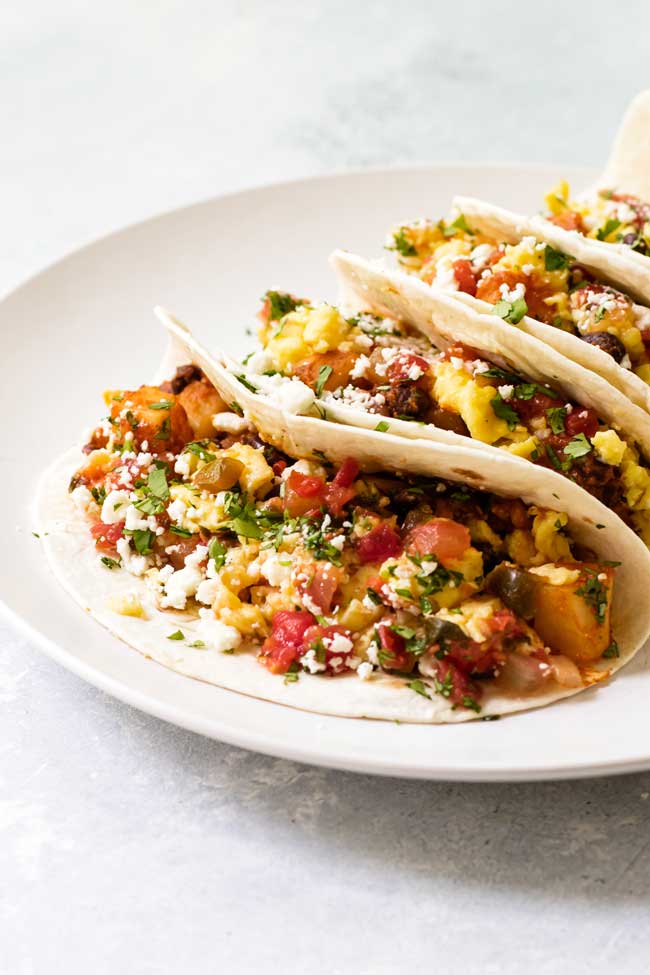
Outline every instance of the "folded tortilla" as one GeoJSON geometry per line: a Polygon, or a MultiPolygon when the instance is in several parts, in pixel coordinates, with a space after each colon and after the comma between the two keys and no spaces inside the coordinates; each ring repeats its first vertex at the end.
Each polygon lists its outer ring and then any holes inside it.
{"type": "MultiPolygon", "coordinates": [[[[227,402],[236,402],[265,439],[294,458],[326,458],[336,464],[353,455],[364,470],[400,471],[415,475],[436,476],[569,514],[568,530],[576,541],[594,551],[599,559],[619,561],[612,607],[612,628],[621,656],[593,664],[593,681],[614,673],[630,659],[648,636],[650,622],[641,611],[650,585],[650,556],[640,540],[598,501],[552,471],[523,464],[509,455],[493,452],[489,456],[475,448],[400,437],[331,424],[317,418],[289,415],[243,386],[223,364],[205,351],[177,321],[166,319],[173,342],[164,371],[169,376],[172,365],[191,361],[200,367],[227,402]]],[[[197,617],[191,612],[159,609],[145,582],[120,569],[108,571],[101,565],[85,518],[75,508],[67,491],[70,476],[84,458],[75,448],[43,474],[37,498],[37,525],[51,568],[73,598],[111,632],[148,657],[184,675],[265,700],[326,714],[428,723],[459,722],[475,717],[473,712],[453,708],[444,697],[415,695],[399,678],[379,672],[366,682],[350,674],[327,679],[302,673],[298,682],[288,685],[259,665],[252,653],[225,654],[189,646],[197,632],[197,617]],[[118,614],[111,609],[116,597],[135,596],[144,610],[144,618],[118,614]],[[182,644],[168,638],[178,628],[186,635],[182,644]]],[[[583,690],[556,687],[533,696],[519,696],[488,689],[482,703],[483,718],[545,705],[583,690]]]]}

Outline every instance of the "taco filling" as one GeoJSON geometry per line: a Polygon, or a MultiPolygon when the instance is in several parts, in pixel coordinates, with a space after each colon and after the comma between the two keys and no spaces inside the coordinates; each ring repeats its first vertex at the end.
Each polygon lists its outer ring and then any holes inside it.
{"type": "Polygon", "coordinates": [[[449,291],[465,292],[494,306],[494,312],[510,324],[517,325],[526,314],[543,323],[572,333],[610,355],[623,368],[630,369],[646,382],[650,382],[650,309],[637,304],[623,292],[603,283],[569,255],[530,235],[513,244],[505,243],[473,230],[461,213],[454,221],[421,220],[401,226],[392,232],[386,246],[396,252],[400,265],[426,282],[449,291]]]}
{"type": "Polygon", "coordinates": [[[571,200],[568,182],[563,181],[545,197],[546,209],[544,215],[549,221],[567,230],[574,230],[587,237],[607,243],[621,244],[644,256],[650,256],[650,204],[630,194],[620,193],[610,189],[602,189],[571,200]]]}
{"type": "Polygon", "coordinates": [[[391,418],[430,425],[503,449],[569,477],[617,513],[650,545],[650,474],[634,444],[600,420],[595,411],[570,400],[546,384],[537,383],[486,361],[476,349],[458,345],[441,352],[405,322],[364,313],[348,319],[329,304],[314,305],[283,292],[268,292],[263,302],[259,334],[263,348],[244,360],[242,380],[254,390],[271,397],[290,408],[309,409],[316,395],[321,416],[336,403],[377,415],[376,430],[391,431],[391,418]]]}
{"type": "MultiPolygon", "coordinates": [[[[73,477],[69,489],[86,522],[105,572],[127,572],[147,581],[161,610],[189,611],[199,618],[199,638],[190,645],[211,652],[256,654],[260,664],[289,683],[310,677],[371,680],[384,673],[404,685],[405,693],[445,697],[454,707],[479,712],[487,687],[522,698],[547,689],[579,688],[604,676],[593,663],[619,654],[609,621],[616,565],[601,562],[570,538],[567,515],[436,480],[362,472],[352,457],[334,470],[324,459],[294,460],[262,441],[235,403],[226,404],[200,371],[190,366],[180,369],[170,383],[104,394],[109,413],[85,445],[86,461],[73,477]]],[[[137,598],[120,596],[112,608],[120,614],[142,615],[137,598]]],[[[169,633],[169,640],[185,640],[181,629],[169,633]]]]}

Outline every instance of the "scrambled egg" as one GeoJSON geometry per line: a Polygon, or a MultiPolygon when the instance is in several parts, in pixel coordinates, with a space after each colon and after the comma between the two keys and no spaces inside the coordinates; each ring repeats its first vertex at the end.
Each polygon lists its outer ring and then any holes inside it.
{"type": "Polygon", "coordinates": [[[457,369],[451,362],[443,361],[435,366],[434,396],[442,408],[458,413],[466,424],[472,437],[485,443],[492,444],[501,439],[507,439],[512,441],[521,440],[528,436],[526,429],[520,424],[511,432],[506,421],[496,416],[490,402],[497,396],[494,387],[488,384],[483,385],[463,369],[457,369]]]}
{"type": "Polygon", "coordinates": [[[303,306],[285,316],[279,323],[272,322],[260,328],[259,336],[275,368],[281,372],[291,371],[290,367],[316,353],[323,353],[339,348],[344,341],[350,337],[354,328],[333,306],[321,305],[315,308],[303,306]]]}

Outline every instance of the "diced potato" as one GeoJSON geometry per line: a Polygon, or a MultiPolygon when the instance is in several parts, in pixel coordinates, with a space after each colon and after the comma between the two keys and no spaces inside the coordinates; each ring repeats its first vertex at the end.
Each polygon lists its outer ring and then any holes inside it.
{"type": "Polygon", "coordinates": [[[595,565],[586,567],[572,566],[568,568],[581,568],[579,579],[562,585],[556,585],[538,574],[533,626],[539,635],[552,650],[564,654],[577,664],[583,664],[600,658],[611,642],[611,626],[610,621],[613,574],[612,568],[595,565]]]}
{"type": "Polygon", "coordinates": [[[138,597],[132,593],[127,593],[111,596],[108,601],[109,608],[114,612],[126,616],[147,619],[147,614],[138,597]]]}
{"type": "Polygon", "coordinates": [[[227,405],[213,386],[206,378],[188,384],[178,396],[178,401],[184,408],[195,439],[199,440],[211,437],[214,433],[212,422],[212,416],[217,413],[227,411],[227,405]]]}
{"type": "Polygon", "coordinates": [[[143,443],[147,443],[147,449],[153,453],[168,451],[175,453],[179,452],[185,444],[194,439],[193,431],[188,421],[185,410],[174,395],[153,386],[142,386],[136,391],[109,391],[104,394],[105,400],[110,407],[110,417],[117,442],[122,443],[131,439],[135,451],[141,449],[143,443]]]}

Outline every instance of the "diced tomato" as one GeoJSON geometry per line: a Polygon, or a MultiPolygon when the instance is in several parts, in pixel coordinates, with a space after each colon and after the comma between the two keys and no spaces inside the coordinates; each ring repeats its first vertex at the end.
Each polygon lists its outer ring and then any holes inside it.
{"type": "Polygon", "coordinates": [[[560,406],[560,402],[558,398],[554,398],[541,392],[537,392],[529,399],[513,397],[510,403],[522,422],[527,425],[532,420],[540,417],[545,416],[547,409],[560,406]]]}
{"type": "Polygon", "coordinates": [[[459,291],[475,296],[477,288],[478,276],[474,269],[470,260],[466,258],[458,258],[452,265],[454,276],[457,282],[459,291]]]}
{"type": "Polygon", "coordinates": [[[522,637],[525,633],[525,628],[512,610],[504,609],[496,611],[487,624],[491,632],[490,636],[485,640],[478,642],[472,640],[460,641],[450,641],[446,646],[447,653],[445,659],[449,659],[465,674],[476,674],[489,672],[505,660],[507,642],[522,637]]]}
{"type": "Polygon", "coordinates": [[[429,364],[426,359],[418,355],[411,353],[401,353],[387,365],[386,375],[390,383],[394,383],[401,382],[410,379],[414,381],[418,378],[420,374],[425,374],[429,369],[429,364]],[[415,378],[410,374],[414,371],[415,378]]]}
{"type": "Polygon", "coordinates": [[[335,477],[332,484],[341,487],[350,487],[358,475],[360,470],[359,465],[355,458],[349,457],[344,460],[335,477]]]}
{"type": "Polygon", "coordinates": [[[286,673],[290,666],[297,658],[304,647],[305,633],[316,622],[314,616],[306,611],[281,611],[275,614],[272,624],[272,633],[265,641],[261,649],[261,656],[266,667],[273,673],[286,673]]]}
{"type": "Polygon", "coordinates": [[[382,562],[391,557],[398,557],[403,552],[403,544],[398,534],[390,524],[383,522],[375,527],[367,534],[358,539],[356,548],[360,561],[364,564],[378,562],[382,562]]]}
{"type": "Polygon", "coordinates": [[[334,516],[340,515],[344,507],[355,495],[356,491],[352,486],[359,473],[359,466],[355,458],[347,458],[340,467],[332,482],[325,487],[325,503],[330,513],[334,516]]]}
{"type": "Polygon", "coordinates": [[[112,490],[132,490],[135,480],[143,476],[142,469],[136,460],[132,459],[121,464],[115,469],[109,473],[106,479],[105,485],[107,493],[112,490]]]}
{"type": "Polygon", "coordinates": [[[583,407],[579,409],[575,407],[572,412],[567,415],[565,421],[565,431],[571,438],[582,432],[587,438],[591,438],[599,431],[599,425],[598,416],[594,410],[587,407],[583,407]]]}
{"type": "Polygon", "coordinates": [[[279,459],[272,465],[272,469],[275,475],[280,476],[287,466],[287,462],[283,459],[279,459]]]}
{"type": "Polygon", "coordinates": [[[377,627],[383,653],[381,659],[381,666],[385,669],[410,672],[414,665],[415,657],[406,651],[406,640],[388,625],[381,624],[377,627]]]}
{"type": "Polygon", "coordinates": [[[311,512],[317,512],[324,502],[325,492],[325,482],[322,478],[303,474],[297,471],[292,470],[285,484],[284,506],[290,517],[299,517],[311,512]]]}
{"type": "Polygon", "coordinates": [[[448,561],[460,558],[471,545],[470,533],[466,527],[455,521],[444,518],[434,518],[416,525],[409,532],[406,545],[407,551],[418,556],[433,555],[444,564],[448,561]]]}
{"type": "Polygon", "coordinates": [[[93,524],[90,529],[91,534],[95,539],[96,548],[102,551],[115,551],[117,542],[122,535],[125,522],[121,521],[113,524],[107,524],[100,521],[93,524]]]}
{"type": "Polygon", "coordinates": [[[547,303],[546,299],[553,295],[553,290],[550,285],[540,282],[531,275],[526,275],[520,271],[498,270],[493,273],[481,278],[477,285],[476,297],[494,305],[502,299],[501,288],[505,283],[510,293],[517,284],[521,283],[525,285],[525,299],[529,316],[550,325],[556,315],[555,306],[547,303]]]}
{"type": "Polygon", "coordinates": [[[339,625],[324,626],[319,624],[309,628],[305,634],[301,656],[313,647],[320,653],[324,650],[324,662],[328,671],[335,674],[341,673],[349,668],[348,663],[349,657],[353,655],[353,646],[345,650],[336,647],[336,642],[333,646],[334,638],[339,635],[351,641],[351,635],[350,631],[339,625]]]}
{"type": "Polygon", "coordinates": [[[446,657],[436,663],[437,678],[443,689],[441,693],[455,706],[466,707],[468,701],[478,702],[482,690],[469,680],[468,676],[460,670],[453,661],[446,657]]]}
{"type": "Polygon", "coordinates": [[[552,215],[548,218],[550,222],[566,230],[574,230],[584,234],[585,230],[582,217],[579,213],[567,209],[557,214],[552,215]]]}
{"type": "Polygon", "coordinates": [[[343,570],[329,563],[316,564],[313,574],[307,583],[299,585],[300,592],[305,595],[320,609],[321,613],[327,613],[330,609],[333,598],[341,582],[343,570]]]}

